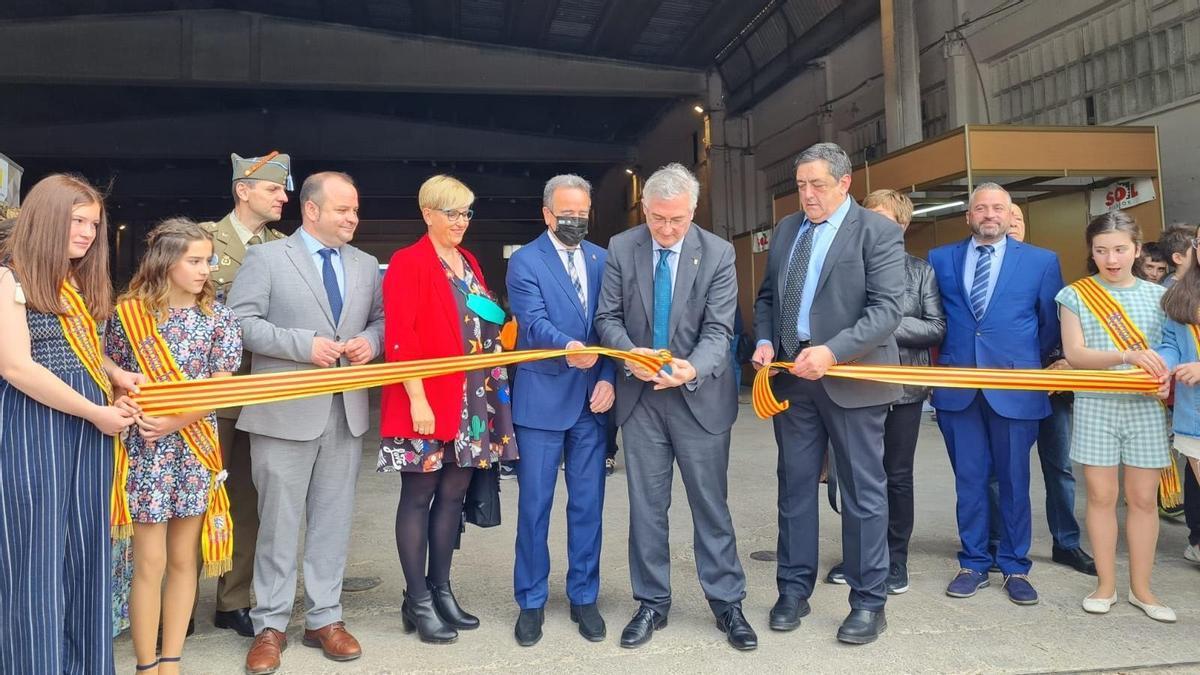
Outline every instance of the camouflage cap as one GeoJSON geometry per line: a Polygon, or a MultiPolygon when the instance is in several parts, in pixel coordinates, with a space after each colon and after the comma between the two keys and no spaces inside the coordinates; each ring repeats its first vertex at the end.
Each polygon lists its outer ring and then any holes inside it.
{"type": "Polygon", "coordinates": [[[263,157],[257,157],[243,158],[235,153],[230,155],[233,170],[232,181],[248,179],[263,180],[283,185],[288,190],[294,190],[290,167],[290,159],[289,155],[273,152],[263,157]]]}

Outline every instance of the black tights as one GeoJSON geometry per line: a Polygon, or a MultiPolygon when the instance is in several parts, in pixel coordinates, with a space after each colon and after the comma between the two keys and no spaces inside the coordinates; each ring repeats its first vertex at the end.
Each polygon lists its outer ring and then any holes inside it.
{"type": "Polygon", "coordinates": [[[409,596],[420,599],[427,595],[426,578],[436,586],[448,582],[453,552],[459,530],[465,497],[474,469],[447,464],[439,471],[427,473],[404,472],[395,523],[396,544],[409,596]],[[428,575],[425,569],[428,556],[428,575]]]}

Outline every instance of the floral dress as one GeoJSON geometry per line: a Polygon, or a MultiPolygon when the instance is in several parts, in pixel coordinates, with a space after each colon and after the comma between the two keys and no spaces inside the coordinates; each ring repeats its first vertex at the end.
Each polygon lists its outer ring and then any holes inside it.
{"type": "MultiPolygon", "coordinates": [[[[125,443],[129,455],[130,469],[126,487],[132,520],[136,523],[161,523],[171,519],[202,515],[207,510],[210,475],[186,444],[178,431],[166,436],[148,446],[140,434],[133,431],[127,435],[125,443]]],[[[237,372],[242,353],[240,324],[231,310],[215,302],[212,315],[207,315],[198,307],[168,309],[167,319],[157,326],[180,369],[187,379],[206,379],[216,372],[237,372]]],[[[105,352],[119,367],[132,372],[142,372],[118,316],[114,315],[107,327],[105,337],[105,352]]],[[[216,427],[215,412],[203,419],[216,427]]]]}
{"type": "MultiPolygon", "coordinates": [[[[386,437],[381,440],[377,472],[436,472],[444,466],[446,450],[452,450],[458,467],[488,468],[492,462],[518,459],[511,414],[511,395],[506,367],[498,367],[493,369],[469,371],[465,374],[461,422],[456,438],[452,442],[430,439],[386,437]]],[[[477,313],[467,307],[466,298],[468,294],[490,296],[478,282],[469,264],[463,259],[464,279],[458,279],[443,260],[442,264],[448,281],[454,290],[458,313],[462,317],[464,354],[502,352],[499,336],[501,326],[482,319],[477,313]]]]}

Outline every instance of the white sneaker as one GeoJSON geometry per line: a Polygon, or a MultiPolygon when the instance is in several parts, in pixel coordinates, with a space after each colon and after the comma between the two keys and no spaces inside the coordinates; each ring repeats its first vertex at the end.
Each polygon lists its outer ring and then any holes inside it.
{"type": "Polygon", "coordinates": [[[1177,619],[1176,614],[1174,610],[1166,606],[1145,604],[1138,600],[1130,589],[1128,597],[1129,603],[1141,609],[1150,618],[1156,621],[1167,623],[1174,623],[1177,619]]]}
{"type": "Polygon", "coordinates": [[[1200,565],[1200,546],[1188,544],[1183,553],[1184,559],[1195,564],[1200,565]]]}
{"type": "Polygon", "coordinates": [[[1082,606],[1085,612],[1093,614],[1107,614],[1118,598],[1115,592],[1111,598],[1097,598],[1090,595],[1084,598],[1082,602],[1082,606]]]}

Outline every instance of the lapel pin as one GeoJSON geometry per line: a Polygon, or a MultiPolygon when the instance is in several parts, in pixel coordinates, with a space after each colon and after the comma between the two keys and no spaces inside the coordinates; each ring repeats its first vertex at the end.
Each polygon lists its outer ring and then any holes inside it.
{"type": "Polygon", "coordinates": [[[693,260],[693,264],[698,266],[699,262],[699,260],[698,258],[694,258],[693,260]]]}

